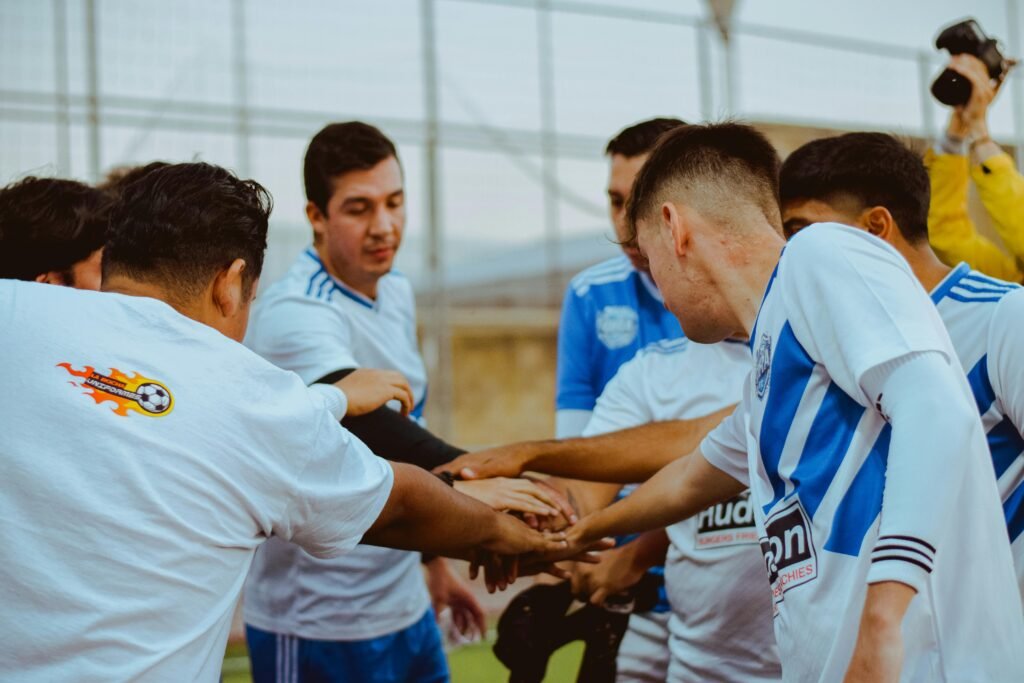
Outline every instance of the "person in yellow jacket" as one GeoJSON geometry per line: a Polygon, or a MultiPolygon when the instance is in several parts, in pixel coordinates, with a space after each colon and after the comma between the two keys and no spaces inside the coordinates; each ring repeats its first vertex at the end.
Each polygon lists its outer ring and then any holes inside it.
{"type": "Polygon", "coordinates": [[[965,261],[974,268],[991,276],[1016,282],[1024,281],[1024,177],[1017,171],[1011,158],[988,136],[987,111],[1002,83],[991,80],[983,63],[972,55],[954,55],[949,66],[972,82],[972,94],[967,104],[953,109],[944,139],[926,152],[925,161],[930,177],[932,194],[928,218],[929,238],[933,248],[943,261],[950,265],[965,261]],[[1009,254],[983,235],[979,234],[967,211],[969,178],[973,180],[981,200],[1009,254]]]}

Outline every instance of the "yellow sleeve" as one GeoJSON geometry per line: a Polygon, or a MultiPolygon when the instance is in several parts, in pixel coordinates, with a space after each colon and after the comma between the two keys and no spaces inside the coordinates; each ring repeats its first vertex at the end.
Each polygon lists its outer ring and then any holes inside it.
{"type": "Polygon", "coordinates": [[[971,174],[981,199],[997,230],[1006,247],[1019,262],[1024,262],[1024,178],[1016,170],[1009,154],[1002,153],[988,159],[971,169],[971,174]]]}
{"type": "Polygon", "coordinates": [[[1024,276],[1014,260],[1001,251],[997,245],[978,233],[967,211],[969,172],[967,157],[959,155],[936,154],[929,149],[924,160],[929,174],[931,186],[931,197],[928,219],[929,241],[941,260],[952,266],[964,260],[973,268],[994,277],[1019,282],[1024,276]]]}

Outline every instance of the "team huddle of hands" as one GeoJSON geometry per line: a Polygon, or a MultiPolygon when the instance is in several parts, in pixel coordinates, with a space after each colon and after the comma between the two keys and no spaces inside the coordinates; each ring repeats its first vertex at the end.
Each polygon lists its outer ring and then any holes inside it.
{"type": "MultiPolygon", "coordinates": [[[[505,589],[520,577],[544,573],[563,579],[571,579],[580,599],[587,599],[599,590],[586,568],[599,562],[598,553],[616,545],[612,539],[586,537],[570,493],[554,481],[527,474],[527,450],[518,443],[505,446],[466,454],[435,469],[435,473],[447,472],[455,478],[453,485],[456,491],[473,498],[494,510],[509,514],[500,516],[492,541],[470,555],[470,578],[474,579],[482,573],[489,592],[505,589]],[[578,563],[574,568],[569,561],[578,563]]],[[[413,405],[412,391],[403,375],[395,370],[358,369],[334,384],[346,394],[348,402],[347,415],[356,416],[368,413],[390,402],[404,415],[408,415],[413,405]]]]}

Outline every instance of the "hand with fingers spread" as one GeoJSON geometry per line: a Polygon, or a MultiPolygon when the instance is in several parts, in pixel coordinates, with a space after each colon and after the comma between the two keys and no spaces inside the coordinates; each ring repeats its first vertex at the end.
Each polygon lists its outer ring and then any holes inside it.
{"type": "Polygon", "coordinates": [[[409,383],[401,373],[391,370],[359,368],[333,384],[344,392],[348,401],[347,416],[356,416],[368,413],[393,400],[400,402],[402,415],[408,415],[413,406],[413,395],[409,383]]]}

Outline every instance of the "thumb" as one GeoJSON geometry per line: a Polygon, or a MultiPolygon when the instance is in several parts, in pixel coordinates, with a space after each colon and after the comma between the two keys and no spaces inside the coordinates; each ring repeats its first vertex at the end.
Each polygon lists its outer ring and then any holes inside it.
{"type": "Polygon", "coordinates": [[[477,475],[475,471],[468,467],[464,467],[459,471],[459,475],[462,479],[467,480],[476,479],[477,475]]]}

